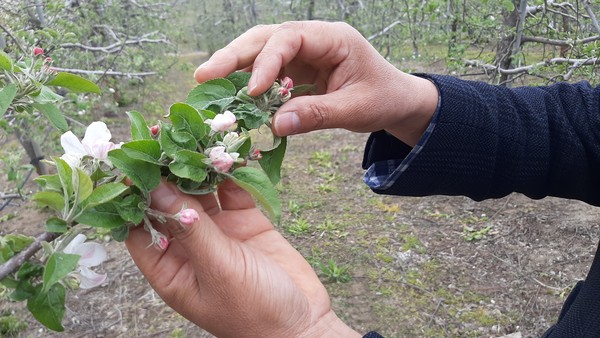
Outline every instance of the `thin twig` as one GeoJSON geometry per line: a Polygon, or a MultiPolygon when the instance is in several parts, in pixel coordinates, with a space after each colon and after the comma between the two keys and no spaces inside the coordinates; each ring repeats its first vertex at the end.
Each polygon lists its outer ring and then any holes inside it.
{"type": "Polygon", "coordinates": [[[45,232],[38,236],[27,248],[11,258],[0,266],[0,280],[4,279],[4,278],[15,271],[19,268],[28,260],[32,257],[40,250],[42,246],[42,242],[50,242],[57,238],[59,234],[55,233],[45,232]]]}

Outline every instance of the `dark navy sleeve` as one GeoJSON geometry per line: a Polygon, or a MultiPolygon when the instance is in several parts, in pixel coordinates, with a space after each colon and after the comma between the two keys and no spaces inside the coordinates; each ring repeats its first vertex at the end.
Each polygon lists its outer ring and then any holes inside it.
{"type": "Polygon", "coordinates": [[[586,81],[574,84],[560,83],[550,86],[509,88],[490,85],[482,82],[461,80],[450,76],[422,75],[433,81],[438,88],[441,100],[435,119],[435,127],[426,135],[427,141],[420,149],[412,149],[384,131],[372,133],[366,145],[363,168],[368,169],[365,180],[374,175],[380,177],[369,184],[375,193],[410,196],[443,195],[464,195],[476,200],[502,197],[515,191],[536,199],[551,196],[578,199],[594,205],[600,205],[600,87],[593,88],[586,81]],[[388,174],[381,172],[387,166],[388,174]]]}

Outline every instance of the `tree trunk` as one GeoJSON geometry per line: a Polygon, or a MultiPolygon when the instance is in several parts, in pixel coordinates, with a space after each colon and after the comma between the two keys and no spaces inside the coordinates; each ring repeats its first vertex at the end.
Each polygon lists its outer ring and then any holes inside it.
{"type": "MultiPolygon", "coordinates": [[[[502,39],[498,42],[495,61],[495,65],[503,69],[510,69],[512,65],[513,47],[513,42],[515,38],[515,34],[509,32],[514,29],[515,29],[519,20],[519,14],[517,9],[519,4],[514,2],[520,1],[518,0],[513,0],[514,5],[514,10],[510,12],[506,11],[502,11],[503,17],[503,26],[500,33],[501,33],[502,39]]],[[[510,75],[501,73],[499,81],[501,85],[509,86],[510,75]]],[[[527,0],[520,0],[523,1],[527,0]]]]}
{"type": "Polygon", "coordinates": [[[39,144],[30,138],[28,134],[24,132],[18,127],[15,132],[15,133],[20,143],[25,150],[27,154],[30,159],[30,164],[34,166],[38,175],[44,175],[48,174],[47,166],[40,160],[44,160],[44,155],[40,148],[39,144]]]}
{"type": "Polygon", "coordinates": [[[307,14],[307,20],[314,20],[314,12],[315,2],[314,0],[310,0],[308,5],[307,14]]]}

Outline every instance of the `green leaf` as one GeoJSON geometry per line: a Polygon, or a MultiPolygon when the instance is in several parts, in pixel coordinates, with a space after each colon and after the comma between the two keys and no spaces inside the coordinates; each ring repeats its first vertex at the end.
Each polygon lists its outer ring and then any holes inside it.
{"type": "Polygon", "coordinates": [[[12,60],[9,55],[2,51],[0,51],[0,69],[2,69],[11,72],[13,69],[13,64],[12,60]]]}
{"type": "Polygon", "coordinates": [[[210,127],[204,123],[204,117],[193,107],[184,103],[175,103],[170,108],[169,118],[173,124],[174,131],[184,130],[190,133],[196,140],[200,141],[208,134],[210,127]]]}
{"type": "Polygon", "coordinates": [[[62,87],[78,93],[85,93],[89,92],[99,94],[101,93],[101,89],[94,83],[77,75],[69,73],[61,72],[56,75],[57,76],[46,84],[52,86],[60,86],[62,87]]]}
{"type": "Polygon", "coordinates": [[[52,217],[47,220],[45,225],[46,231],[54,233],[63,233],[67,231],[68,229],[67,222],[62,219],[56,217],[52,217]]]}
{"type": "MultiPolygon", "coordinates": [[[[75,202],[80,203],[88,198],[92,194],[93,188],[93,183],[90,177],[80,168],[76,168],[77,175],[73,175],[73,182],[74,192],[76,197],[75,202]]],[[[74,206],[77,207],[77,204],[74,206]]]]}
{"type": "Polygon", "coordinates": [[[258,161],[261,167],[269,178],[271,182],[275,185],[280,181],[281,175],[281,168],[286,149],[287,143],[287,138],[283,137],[277,147],[269,151],[261,152],[262,158],[258,161]]]}
{"type": "Polygon", "coordinates": [[[23,280],[19,281],[15,288],[14,292],[12,292],[9,296],[9,298],[13,301],[17,302],[24,301],[30,298],[35,295],[35,289],[28,280],[23,280]]]}
{"type": "Polygon", "coordinates": [[[144,216],[145,208],[142,198],[139,195],[133,194],[128,196],[127,196],[121,201],[117,202],[117,207],[116,209],[121,218],[125,220],[134,224],[138,224],[142,222],[144,216]]]}
{"type": "Polygon", "coordinates": [[[111,230],[111,235],[114,240],[121,242],[125,241],[127,239],[129,232],[129,226],[122,226],[111,230]]]}
{"type": "Polygon", "coordinates": [[[139,112],[135,111],[126,112],[131,122],[131,136],[133,141],[146,139],[147,140],[151,140],[152,138],[149,128],[144,118],[139,112]]]}
{"type": "Polygon", "coordinates": [[[15,85],[11,83],[6,86],[0,90],[0,117],[4,115],[8,109],[16,95],[17,89],[15,85]]]}
{"type": "Polygon", "coordinates": [[[143,139],[145,140],[140,140],[128,142],[122,145],[121,149],[131,158],[158,165],[164,165],[159,160],[161,156],[162,152],[160,144],[157,140],[151,140],[143,139]]]}
{"type": "MultiPolygon", "coordinates": [[[[54,157],[53,160],[55,163],[60,180],[63,191],[63,196],[68,200],[73,193],[73,172],[70,166],[63,160],[59,158],[54,157]]],[[[65,203],[65,207],[69,207],[66,205],[65,203]]]]}
{"type": "Polygon", "coordinates": [[[116,182],[102,184],[95,189],[94,189],[87,199],[83,200],[81,203],[82,210],[94,207],[101,204],[106,203],[112,200],[127,190],[129,188],[122,183],[116,182]]]}
{"type": "Polygon", "coordinates": [[[161,130],[159,140],[162,150],[168,156],[172,158],[175,154],[177,152],[184,149],[191,150],[196,150],[197,146],[196,140],[194,138],[190,133],[183,131],[172,131],[172,126],[165,124],[161,124],[161,130]]]}
{"type": "Polygon", "coordinates": [[[61,252],[53,252],[48,259],[45,266],[43,277],[43,285],[42,293],[46,293],[53,285],[61,280],[76,269],[80,257],[79,255],[69,254],[61,252]]]}
{"type": "Polygon", "coordinates": [[[235,100],[236,94],[236,86],[230,81],[224,78],[220,78],[207,81],[195,87],[188,95],[186,102],[198,110],[202,110],[206,109],[220,112],[222,111],[235,100]]]}
{"type": "Polygon", "coordinates": [[[175,154],[174,159],[169,165],[169,168],[173,174],[183,178],[187,178],[197,182],[201,182],[205,180],[207,176],[207,170],[208,166],[203,161],[208,157],[203,154],[194,151],[186,150],[180,150],[175,154]]]}
{"type": "Polygon", "coordinates": [[[501,4],[507,12],[512,12],[515,10],[515,6],[512,0],[503,0],[501,4]]]}
{"type": "Polygon", "coordinates": [[[260,110],[256,105],[248,103],[238,105],[232,112],[236,117],[240,121],[242,121],[243,126],[248,129],[257,129],[268,121],[270,116],[270,112],[260,110]]]}
{"type": "Polygon", "coordinates": [[[281,217],[281,204],[277,191],[267,175],[262,171],[256,168],[250,167],[240,167],[232,173],[231,177],[237,185],[250,193],[267,211],[276,224],[279,224],[281,217]]]}
{"type": "Polygon", "coordinates": [[[59,176],[57,175],[41,175],[34,179],[35,182],[39,185],[42,190],[59,192],[63,192],[62,187],[59,176]]]}
{"type": "Polygon", "coordinates": [[[39,92],[35,95],[33,95],[33,99],[35,103],[42,104],[55,103],[60,102],[64,100],[64,98],[53,91],[48,87],[42,85],[39,92]]]}
{"type": "Polygon", "coordinates": [[[65,209],[65,200],[62,194],[55,191],[40,191],[32,196],[32,200],[37,202],[41,206],[46,206],[56,211],[61,212],[65,209]]]}
{"type": "Polygon", "coordinates": [[[35,290],[35,295],[28,299],[27,306],[29,310],[38,321],[49,329],[60,332],[64,330],[63,326],[61,324],[65,310],[65,299],[66,293],[65,288],[62,284],[58,283],[51,286],[47,292],[42,292],[42,286],[38,285],[35,290]]]}
{"type": "Polygon", "coordinates": [[[114,203],[106,203],[97,206],[93,208],[88,209],[81,213],[76,219],[78,223],[94,227],[101,228],[112,229],[117,228],[124,225],[126,222],[120,215],[114,203]]]}
{"type": "Polygon", "coordinates": [[[250,72],[244,72],[238,71],[240,72],[235,72],[230,74],[225,78],[230,81],[235,85],[236,91],[238,91],[247,86],[252,73],[250,72]]]}
{"type": "Polygon", "coordinates": [[[160,166],[129,157],[123,149],[116,149],[108,152],[108,157],[112,164],[118,168],[124,174],[139,188],[146,194],[155,188],[160,184],[161,176],[160,166]]]}
{"type": "Polygon", "coordinates": [[[54,126],[62,132],[66,132],[69,128],[66,120],[61,112],[53,103],[48,103],[44,104],[34,104],[33,107],[42,113],[51,123],[54,126]]]}

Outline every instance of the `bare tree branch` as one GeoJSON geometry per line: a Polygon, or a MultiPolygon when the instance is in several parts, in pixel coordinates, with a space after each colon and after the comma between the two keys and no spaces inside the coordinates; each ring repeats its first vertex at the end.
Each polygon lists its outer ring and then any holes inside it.
{"type": "Polygon", "coordinates": [[[585,8],[588,14],[589,15],[593,25],[596,30],[597,33],[600,34],[600,26],[596,17],[590,5],[590,1],[589,0],[585,0],[584,2],[583,0],[583,5],[585,8]]]}
{"type": "Polygon", "coordinates": [[[472,66],[484,69],[484,70],[497,72],[501,74],[507,74],[512,75],[521,73],[525,73],[537,67],[553,65],[554,64],[569,64],[573,65],[572,68],[580,68],[581,66],[596,65],[600,63],[600,58],[580,59],[558,58],[554,58],[549,60],[521,67],[510,69],[504,69],[494,65],[485,63],[479,60],[465,60],[465,64],[468,66],[472,66]]]}
{"type": "Polygon", "coordinates": [[[98,75],[116,76],[131,77],[139,77],[152,76],[157,74],[157,72],[143,72],[131,73],[115,71],[93,70],[72,69],[52,67],[53,70],[60,72],[65,72],[75,74],[98,75]]]}
{"type": "MultiPolygon", "coordinates": [[[[159,43],[170,44],[171,42],[164,38],[156,39],[151,39],[146,37],[153,35],[157,32],[153,32],[134,39],[127,39],[124,41],[119,40],[111,45],[98,47],[94,46],[90,46],[79,43],[65,43],[60,45],[60,47],[65,48],[77,48],[93,52],[113,53],[117,53],[121,50],[124,45],[140,45],[146,43],[159,43]]],[[[116,38],[114,31],[111,35],[116,38]]]]}
{"type": "Polygon", "coordinates": [[[42,246],[42,242],[50,242],[58,237],[58,233],[53,233],[45,232],[38,236],[27,248],[11,258],[0,266],[0,281],[15,271],[19,268],[28,260],[32,257],[40,250],[42,246]]]}
{"type": "Polygon", "coordinates": [[[530,36],[523,36],[521,40],[522,43],[529,42],[536,42],[550,45],[563,46],[567,46],[581,44],[585,44],[600,40],[600,35],[589,37],[583,39],[571,40],[573,41],[553,39],[540,37],[530,36]]]}
{"type": "Polygon", "coordinates": [[[22,46],[15,36],[11,33],[9,29],[4,26],[0,23],[0,29],[2,29],[15,43],[20,50],[25,56],[27,53],[27,52],[22,46]]]}
{"type": "Polygon", "coordinates": [[[370,41],[380,36],[384,35],[395,26],[402,23],[398,20],[389,25],[379,32],[374,34],[367,38],[368,41],[370,41]]]}

